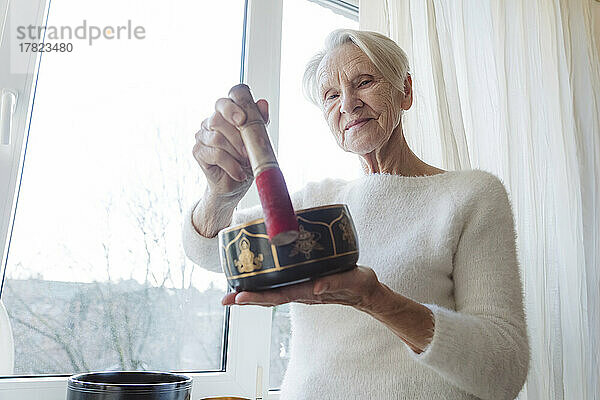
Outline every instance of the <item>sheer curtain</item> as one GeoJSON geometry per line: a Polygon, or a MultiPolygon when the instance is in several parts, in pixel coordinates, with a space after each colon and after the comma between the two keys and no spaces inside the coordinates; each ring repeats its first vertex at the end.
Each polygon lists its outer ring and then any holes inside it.
{"type": "Polygon", "coordinates": [[[528,400],[565,399],[589,400],[599,398],[600,342],[600,285],[598,268],[600,263],[600,83],[598,51],[594,40],[590,1],[548,0],[467,1],[447,0],[362,0],[360,4],[360,28],[382,32],[395,40],[409,54],[415,93],[414,106],[405,116],[405,130],[410,147],[427,161],[445,169],[482,169],[494,173],[504,181],[512,201],[518,236],[517,243],[523,278],[532,357],[529,378],[519,398],[528,400]]]}

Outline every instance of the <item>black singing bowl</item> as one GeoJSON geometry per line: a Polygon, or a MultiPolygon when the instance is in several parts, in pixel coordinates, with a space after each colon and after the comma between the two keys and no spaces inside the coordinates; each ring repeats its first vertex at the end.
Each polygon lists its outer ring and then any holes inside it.
{"type": "Polygon", "coordinates": [[[296,211],[300,231],[298,239],[289,245],[275,246],[269,240],[263,218],[237,226],[224,229],[218,233],[221,264],[230,285],[235,291],[259,291],[294,284],[330,274],[346,271],[355,267],[359,256],[356,231],[347,206],[338,204],[300,210],[296,211]]]}
{"type": "Polygon", "coordinates": [[[85,373],[72,376],[68,379],[67,400],[191,400],[192,379],[187,376],[163,372],[133,371],[129,372],[117,371],[101,372],[85,373]]]}

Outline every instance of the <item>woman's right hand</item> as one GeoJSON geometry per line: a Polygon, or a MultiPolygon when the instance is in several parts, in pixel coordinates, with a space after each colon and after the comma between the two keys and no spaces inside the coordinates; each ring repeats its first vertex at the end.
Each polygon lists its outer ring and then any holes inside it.
{"type": "MultiPolygon", "coordinates": [[[[236,204],[244,195],[252,184],[253,176],[248,156],[239,131],[237,127],[244,123],[246,116],[244,111],[229,98],[220,98],[215,104],[215,112],[202,122],[200,131],[195,134],[196,142],[193,148],[193,155],[206,177],[208,193],[222,199],[231,199],[236,204]]],[[[256,103],[266,123],[268,120],[268,101],[261,99],[256,103]]]]}

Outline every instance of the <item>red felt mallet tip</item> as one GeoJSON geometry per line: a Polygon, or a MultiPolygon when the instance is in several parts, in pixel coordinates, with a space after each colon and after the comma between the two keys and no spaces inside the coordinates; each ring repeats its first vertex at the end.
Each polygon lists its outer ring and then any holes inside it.
{"type": "Polygon", "coordinates": [[[256,176],[255,180],[264,213],[265,224],[268,235],[272,243],[278,246],[291,243],[297,239],[298,235],[298,224],[287,189],[282,172],[279,168],[270,168],[261,172],[256,176]]]}

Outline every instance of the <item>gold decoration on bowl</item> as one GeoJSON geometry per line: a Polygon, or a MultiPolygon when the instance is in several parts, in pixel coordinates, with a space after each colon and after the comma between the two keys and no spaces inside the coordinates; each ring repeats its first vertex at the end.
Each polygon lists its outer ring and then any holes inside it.
{"type": "MultiPolygon", "coordinates": [[[[333,225],[337,222],[344,219],[344,217],[349,218],[345,212],[343,212],[329,223],[307,219],[299,215],[297,217],[299,222],[304,222],[310,224],[315,224],[327,227],[333,248],[333,255],[291,264],[280,265],[277,255],[277,251],[275,246],[271,244],[272,253],[275,263],[274,267],[252,272],[235,275],[232,274],[228,279],[240,279],[276,271],[280,271],[291,268],[304,265],[308,263],[322,261],[340,256],[344,256],[352,254],[357,254],[358,250],[340,253],[337,250],[333,232],[333,225]]],[[[263,234],[254,234],[249,232],[242,228],[235,238],[222,247],[226,250],[245,235],[253,237],[258,237],[268,239],[268,236],[263,234]]],[[[339,205],[330,205],[303,210],[308,211],[322,209],[326,209],[339,207],[339,205]]],[[[260,218],[240,226],[246,227],[253,224],[264,222],[264,219],[260,218]]],[[[348,234],[352,235],[351,225],[348,225],[348,234]]],[[[241,228],[238,226],[234,228],[228,228],[228,231],[241,228]]],[[[227,265],[231,270],[228,258],[227,265]]]]}
{"type": "Polygon", "coordinates": [[[264,258],[263,254],[259,253],[257,257],[250,249],[250,244],[249,240],[245,236],[240,240],[239,245],[240,251],[241,251],[239,260],[235,260],[234,263],[240,273],[251,272],[261,269],[264,258]]]}
{"type": "Polygon", "coordinates": [[[291,268],[319,261],[322,261],[336,258],[340,256],[344,256],[354,254],[358,254],[357,250],[346,252],[328,256],[316,259],[312,259],[288,265],[281,266],[262,270],[250,273],[246,273],[233,276],[230,276],[229,279],[237,279],[250,277],[276,271],[282,271],[291,268]]]}
{"type": "Polygon", "coordinates": [[[318,232],[314,232],[306,231],[303,225],[299,223],[299,235],[290,254],[290,258],[300,253],[303,253],[306,259],[309,259],[313,250],[323,250],[323,247],[317,242],[320,238],[320,234],[318,232]]]}
{"type": "Polygon", "coordinates": [[[219,232],[219,239],[221,262],[230,285],[237,290],[263,290],[300,282],[317,277],[354,268],[358,253],[358,242],[350,214],[346,205],[330,205],[296,211],[299,233],[298,239],[289,245],[273,246],[265,232],[264,219],[260,218],[234,227],[227,228],[219,232]]]}
{"type": "Polygon", "coordinates": [[[346,218],[341,219],[340,222],[339,226],[343,233],[342,239],[348,242],[350,246],[355,247],[356,247],[356,243],[354,235],[352,233],[352,229],[349,223],[349,221],[346,216],[346,218]]]}

